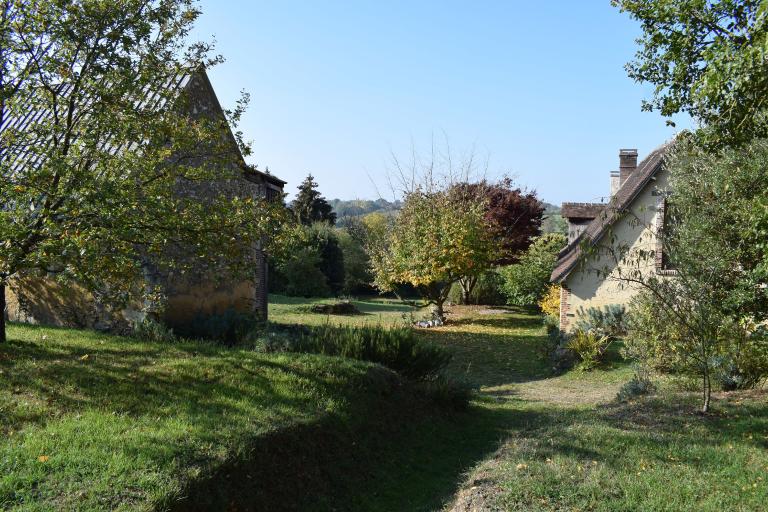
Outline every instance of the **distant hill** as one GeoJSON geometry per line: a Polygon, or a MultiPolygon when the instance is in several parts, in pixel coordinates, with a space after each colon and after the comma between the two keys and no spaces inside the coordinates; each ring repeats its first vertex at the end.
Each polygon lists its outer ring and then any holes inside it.
{"type": "Polygon", "coordinates": [[[370,200],[348,200],[334,199],[329,202],[337,216],[339,225],[344,225],[344,219],[357,217],[376,212],[387,214],[391,214],[401,209],[403,203],[399,200],[391,202],[384,199],[370,200]]]}

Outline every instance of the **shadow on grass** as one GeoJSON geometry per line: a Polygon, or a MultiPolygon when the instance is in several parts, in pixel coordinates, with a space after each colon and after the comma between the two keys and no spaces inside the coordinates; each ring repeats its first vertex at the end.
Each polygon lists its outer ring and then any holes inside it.
{"type": "Polygon", "coordinates": [[[464,413],[448,413],[406,393],[401,396],[396,408],[381,401],[364,422],[355,424],[331,417],[314,424],[304,425],[271,434],[260,439],[248,456],[224,468],[213,477],[202,482],[196,482],[186,499],[176,504],[172,510],[220,510],[249,511],[264,510],[353,511],[386,512],[395,510],[426,511],[438,509],[451,499],[467,472],[495,451],[510,427],[522,427],[534,421],[535,412],[522,417],[511,410],[474,406],[464,413]]]}

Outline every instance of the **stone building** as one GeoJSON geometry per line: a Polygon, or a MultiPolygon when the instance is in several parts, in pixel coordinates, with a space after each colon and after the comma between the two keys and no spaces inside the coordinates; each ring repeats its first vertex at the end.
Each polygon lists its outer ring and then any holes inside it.
{"type": "MultiPolygon", "coordinates": [[[[159,285],[166,300],[165,321],[172,326],[181,326],[196,318],[219,314],[229,310],[259,314],[266,319],[268,302],[267,269],[266,255],[257,247],[256,265],[250,278],[231,282],[221,282],[213,279],[202,270],[193,277],[180,278],[167,275],[151,275],[152,284],[159,285]]],[[[101,329],[112,329],[125,325],[139,314],[137,308],[129,308],[117,314],[108,312],[94,295],[76,284],[62,285],[49,278],[25,278],[11,282],[7,295],[7,318],[12,321],[61,326],[90,327],[101,329]]],[[[242,178],[233,183],[201,185],[192,193],[205,195],[205,187],[215,187],[218,193],[225,187],[226,192],[244,197],[263,197],[282,201],[285,182],[268,173],[262,172],[246,164],[232,133],[226,128],[227,145],[231,145],[231,164],[242,171],[242,178]]],[[[191,101],[185,103],[191,116],[208,115],[224,117],[224,113],[205,70],[201,67],[170,79],[166,85],[179,95],[187,94],[191,101]]]]}
{"type": "Polygon", "coordinates": [[[662,276],[674,275],[674,271],[667,267],[658,235],[663,228],[665,203],[668,189],[668,173],[665,168],[665,153],[670,145],[665,145],[653,151],[638,164],[638,152],[633,149],[621,149],[619,155],[619,170],[610,173],[611,197],[608,203],[563,203],[562,216],[568,221],[568,244],[560,253],[550,281],[561,285],[560,328],[565,332],[572,330],[575,319],[581,310],[615,304],[627,306],[639,288],[621,277],[633,274],[647,275],[653,273],[662,276]]]}

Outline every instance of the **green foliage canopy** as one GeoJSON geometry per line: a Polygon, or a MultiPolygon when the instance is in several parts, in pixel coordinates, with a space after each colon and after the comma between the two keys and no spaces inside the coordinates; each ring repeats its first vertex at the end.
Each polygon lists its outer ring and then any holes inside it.
{"type": "Polygon", "coordinates": [[[714,137],[714,142],[739,143],[755,137],[768,136],[768,118],[766,114],[766,99],[768,95],[768,4],[761,0],[681,0],[671,1],[649,0],[612,0],[613,4],[640,22],[643,32],[638,41],[640,47],[635,59],[627,65],[629,76],[638,81],[652,83],[655,87],[654,98],[643,105],[645,110],[658,110],[664,117],[685,111],[711,129],[702,133],[714,137]]]}
{"type": "Polygon", "coordinates": [[[204,111],[191,115],[193,98],[166,84],[190,71],[189,62],[212,65],[219,60],[206,58],[211,48],[206,44],[187,45],[185,41],[199,13],[191,0],[127,0],[119,2],[41,0],[34,2],[3,2],[0,19],[0,124],[5,125],[0,137],[0,292],[13,277],[31,273],[53,274],[100,290],[116,301],[146,292],[141,277],[149,271],[185,273],[202,265],[218,266],[220,277],[251,272],[257,242],[279,240],[282,208],[252,196],[230,193],[248,170],[239,153],[249,153],[239,132],[232,133],[247,102],[247,96],[223,116],[204,111]],[[8,121],[32,112],[43,113],[25,127],[8,121]]]}
{"type": "Polygon", "coordinates": [[[442,308],[452,284],[461,277],[474,273],[475,268],[490,260],[494,254],[494,244],[486,228],[484,203],[473,197],[457,198],[455,194],[440,190],[429,192],[417,190],[405,196],[401,212],[389,227],[384,219],[374,223],[371,232],[387,230],[387,235],[374,235],[369,247],[376,286],[385,291],[392,291],[398,283],[408,283],[416,287],[428,301],[436,306],[436,313],[442,317],[442,308]]]}
{"type": "Polygon", "coordinates": [[[549,283],[549,279],[557,259],[557,255],[566,245],[566,237],[559,233],[549,233],[538,237],[529,248],[521,257],[519,262],[499,269],[499,273],[502,278],[501,291],[507,298],[509,305],[532,306],[537,304],[543,296],[549,283]]]}

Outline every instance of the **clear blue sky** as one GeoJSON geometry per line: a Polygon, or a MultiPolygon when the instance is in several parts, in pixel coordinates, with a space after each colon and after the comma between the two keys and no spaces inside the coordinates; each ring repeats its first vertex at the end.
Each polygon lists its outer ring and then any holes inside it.
{"type": "MultiPolygon", "coordinates": [[[[216,38],[218,51],[228,60],[211,71],[211,80],[223,104],[232,106],[242,88],[251,94],[251,105],[241,127],[255,150],[250,160],[287,181],[291,198],[299,182],[311,171],[327,198],[378,198],[375,182],[384,197],[389,198],[386,176],[391,154],[408,155],[412,140],[418,149],[427,151],[433,136],[440,141],[446,133],[456,154],[475,148],[479,156],[489,158],[489,177],[513,174],[521,185],[533,188],[548,202],[593,201],[608,193],[609,171],[617,167],[619,148],[638,148],[641,157],[676,133],[658,114],[641,112],[641,100],[650,96],[650,88],[630,81],[622,67],[634,55],[639,26],[604,0],[534,2],[512,1],[295,1],[201,0],[202,13],[195,35],[198,39],[216,38]]],[[[680,118],[677,130],[692,125],[687,118],[680,118]]]]}

